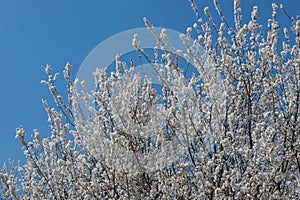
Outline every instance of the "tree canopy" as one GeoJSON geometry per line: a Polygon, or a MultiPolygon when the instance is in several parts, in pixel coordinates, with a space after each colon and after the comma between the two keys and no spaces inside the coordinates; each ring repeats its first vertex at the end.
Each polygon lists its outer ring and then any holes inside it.
{"type": "Polygon", "coordinates": [[[155,71],[162,86],[161,92],[154,88],[150,78],[140,76],[134,73],[134,66],[121,61],[120,57],[116,55],[116,71],[108,75],[104,69],[97,69],[94,73],[95,91],[86,91],[84,80],[71,80],[71,66],[68,62],[63,74],[68,86],[68,96],[64,98],[59,94],[55,84],[58,74],[52,74],[51,67],[47,65],[44,69],[49,79],[42,81],[49,89],[57,106],[51,107],[43,100],[51,130],[49,138],[41,138],[38,130],[33,130],[33,141],[25,141],[25,131],[22,126],[16,129],[16,138],[21,142],[26,160],[26,165],[16,165],[4,166],[0,172],[0,197],[7,199],[208,199],[298,199],[300,192],[300,135],[299,130],[300,98],[300,19],[290,17],[282,5],[272,4],[273,12],[268,22],[268,28],[264,29],[258,22],[259,7],[253,7],[250,20],[246,23],[241,22],[242,14],[239,0],[234,0],[234,28],[223,15],[217,0],[214,1],[221,23],[217,24],[212,18],[207,7],[201,13],[193,0],[190,0],[191,6],[198,20],[180,36],[188,53],[183,55],[179,49],[167,50],[172,48],[166,32],[157,33],[148,19],[144,19],[146,26],[157,40],[158,47],[153,47],[154,55],[150,56],[142,49],[143,41],[138,42],[138,35],[133,36],[132,44],[140,54],[146,58],[155,71]],[[180,57],[184,59],[198,71],[191,78],[187,79],[181,67],[180,57]],[[291,20],[290,27],[285,27],[275,18],[279,9],[291,20]]]}

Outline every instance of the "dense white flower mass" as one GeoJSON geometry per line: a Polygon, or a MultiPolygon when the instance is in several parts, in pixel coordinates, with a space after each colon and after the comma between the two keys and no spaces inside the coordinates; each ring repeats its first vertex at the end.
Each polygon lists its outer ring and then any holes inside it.
{"type": "MultiPolygon", "coordinates": [[[[134,74],[134,66],[122,62],[120,56],[116,54],[116,72],[109,74],[104,70],[98,68],[93,74],[95,81],[95,91],[87,91],[84,80],[71,81],[71,66],[68,62],[63,73],[68,85],[67,101],[58,92],[55,83],[58,74],[52,76],[49,64],[44,69],[49,79],[40,83],[47,85],[57,105],[54,109],[43,99],[43,104],[48,115],[51,130],[49,138],[41,138],[39,131],[34,129],[33,139],[29,143],[25,139],[25,130],[21,127],[16,129],[16,138],[21,141],[27,161],[25,165],[16,165],[4,166],[0,172],[0,199],[7,199],[300,199],[300,186],[300,19],[291,20],[291,28],[281,27],[276,19],[278,6],[272,3],[273,13],[268,23],[269,29],[266,34],[258,21],[258,7],[254,7],[249,22],[242,24],[240,1],[234,0],[234,13],[235,27],[230,27],[223,14],[217,0],[213,2],[222,22],[217,26],[212,20],[208,7],[204,7],[204,14],[198,13],[198,9],[194,1],[190,0],[192,8],[199,19],[180,36],[186,47],[186,53],[181,55],[182,50],[166,51],[173,48],[169,42],[167,32],[156,33],[150,21],[145,18],[145,24],[153,34],[161,48],[161,53],[154,47],[154,59],[144,53],[137,35],[133,36],[132,44],[142,56],[146,56],[151,67],[155,70],[162,85],[161,91],[154,89],[150,79],[134,74]],[[179,55],[184,57],[188,63],[194,66],[198,73],[187,79],[180,66],[179,55]],[[196,34],[196,40],[191,44],[191,34],[196,34]],[[199,17],[206,14],[207,22],[199,17]]],[[[279,8],[285,13],[283,5],[279,8]]]]}

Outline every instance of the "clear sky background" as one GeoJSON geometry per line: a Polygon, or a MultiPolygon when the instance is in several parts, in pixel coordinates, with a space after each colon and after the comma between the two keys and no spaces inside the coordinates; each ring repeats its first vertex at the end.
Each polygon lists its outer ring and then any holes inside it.
{"type": "MultiPolygon", "coordinates": [[[[46,113],[41,102],[42,97],[52,101],[46,86],[40,84],[40,80],[46,78],[41,69],[41,65],[50,64],[54,71],[62,72],[67,61],[73,65],[73,74],[76,75],[78,69],[84,59],[91,50],[102,41],[113,35],[126,30],[144,26],[143,17],[147,17],[155,26],[168,28],[181,32],[185,32],[187,26],[191,26],[197,20],[187,0],[116,0],[112,1],[96,0],[53,0],[49,1],[33,0],[0,0],[0,7],[0,137],[0,166],[10,158],[17,160],[24,160],[20,143],[15,138],[15,128],[22,125],[30,136],[34,128],[39,129],[43,137],[47,137],[49,133],[46,113]]],[[[266,26],[266,19],[271,17],[271,2],[283,3],[289,13],[293,16],[300,14],[300,0],[241,0],[244,22],[250,17],[252,8],[255,4],[259,6],[260,21],[266,26]]],[[[219,0],[227,20],[233,23],[233,0],[219,0]]],[[[202,14],[204,6],[209,6],[211,12],[214,16],[213,0],[195,0],[202,14]]],[[[280,25],[291,26],[289,19],[279,11],[280,25]]],[[[60,90],[64,90],[66,86],[62,82],[58,84],[60,90]]]]}

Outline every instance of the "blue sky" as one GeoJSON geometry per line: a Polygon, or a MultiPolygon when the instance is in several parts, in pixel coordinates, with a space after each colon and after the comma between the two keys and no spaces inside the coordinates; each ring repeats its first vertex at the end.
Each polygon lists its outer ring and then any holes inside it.
{"type": "MultiPolygon", "coordinates": [[[[20,142],[15,139],[15,128],[22,124],[30,137],[34,128],[39,129],[43,137],[47,137],[49,132],[46,114],[42,106],[41,99],[45,98],[51,100],[46,86],[40,84],[40,80],[46,77],[41,69],[41,65],[51,64],[54,71],[62,71],[67,61],[73,65],[73,74],[75,74],[86,56],[94,47],[107,38],[123,31],[144,26],[143,17],[147,17],[155,26],[168,28],[181,32],[185,32],[187,26],[192,26],[196,18],[187,0],[153,0],[143,1],[139,0],[117,1],[107,1],[91,0],[85,1],[75,0],[53,1],[29,0],[25,1],[19,0],[2,0],[0,4],[0,93],[0,166],[10,158],[17,160],[23,158],[20,142]]],[[[249,18],[252,6],[259,5],[260,20],[265,26],[267,17],[271,16],[271,2],[283,3],[289,13],[293,16],[299,14],[300,0],[277,1],[265,0],[242,0],[242,8],[245,19],[249,18]]],[[[233,0],[220,0],[224,14],[232,23],[233,0]]],[[[214,13],[212,0],[195,0],[201,13],[205,6],[209,6],[212,14],[214,13]]],[[[290,21],[279,12],[280,23],[290,27],[290,21]]],[[[64,83],[58,83],[61,90],[65,89],[64,83]]]]}

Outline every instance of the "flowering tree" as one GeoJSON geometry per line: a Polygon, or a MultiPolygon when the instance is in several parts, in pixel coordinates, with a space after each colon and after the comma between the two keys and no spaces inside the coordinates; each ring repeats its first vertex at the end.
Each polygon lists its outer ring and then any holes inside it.
{"type": "MultiPolygon", "coordinates": [[[[72,82],[70,76],[70,64],[65,65],[64,76],[68,85],[68,103],[64,103],[55,86],[56,74],[51,76],[51,68],[47,65],[44,70],[49,75],[48,80],[41,83],[48,85],[58,107],[52,108],[43,100],[51,128],[51,137],[42,139],[35,129],[33,141],[27,143],[24,138],[25,132],[22,126],[16,130],[16,138],[21,141],[27,161],[25,165],[3,167],[0,174],[0,197],[7,199],[158,199],[278,199],[298,199],[300,192],[300,135],[299,130],[300,98],[300,19],[291,19],[291,29],[280,27],[276,19],[278,5],[272,4],[273,12],[266,35],[258,21],[258,7],[254,7],[249,22],[242,25],[240,1],[234,0],[234,11],[235,27],[230,27],[223,15],[217,0],[213,1],[221,20],[220,26],[214,22],[208,8],[203,9],[208,21],[203,20],[194,1],[190,0],[191,6],[199,20],[191,28],[187,28],[187,33],[180,36],[187,49],[188,54],[181,55],[181,50],[168,51],[166,47],[173,48],[168,42],[166,31],[157,34],[149,21],[144,19],[146,25],[156,38],[159,46],[154,48],[153,60],[144,52],[136,34],[133,38],[132,44],[149,62],[155,71],[162,85],[162,91],[158,91],[153,88],[150,79],[133,73],[134,67],[129,67],[116,56],[116,71],[108,75],[104,70],[98,69],[94,74],[96,91],[86,91],[84,81],[76,80],[72,82]],[[179,60],[182,56],[199,71],[188,80],[184,77],[179,60]],[[281,47],[279,43],[279,33],[282,29],[285,37],[281,47]],[[197,39],[191,44],[193,33],[197,34],[197,39]],[[164,52],[159,53],[158,47],[164,52]]],[[[281,4],[280,9],[289,17],[281,4]]]]}

